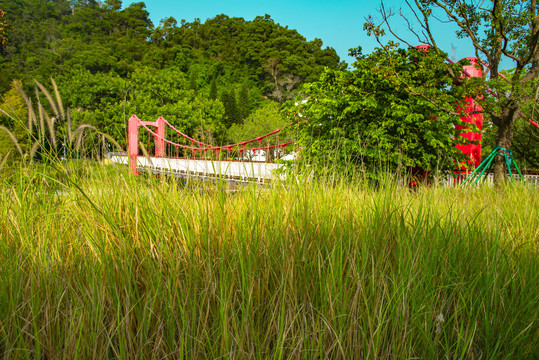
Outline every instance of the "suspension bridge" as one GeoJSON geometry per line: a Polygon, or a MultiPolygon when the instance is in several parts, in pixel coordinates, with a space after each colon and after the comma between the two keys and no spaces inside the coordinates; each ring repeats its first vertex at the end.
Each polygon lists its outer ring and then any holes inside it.
{"type": "MultiPolygon", "coordinates": [[[[267,182],[278,175],[284,165],[273,160],[283,158],[292,158],[294,141],[280,142],[281,128],[255,138],[237,143],[217,146],[195,139],[179,130],[161,116],[155,121],[143,121],[133,114],[128,122],[128,155],[112,155],[111,161],[129,166],[133,174],[144,172],[205,180],[219,179],[224,181],[243,183],[255,181],[261,183],[267,182]]],[[[467,139],[468,143],[456,145],[467,157],[467,164],[459,164],[454,175],[462,180],[469,174],[469,168],[478,168],[481,163],[481,133],[483,125],[483,115],[481,106],[471,97],[464,99],[465,108],[458,108],[462,112],[461,121],[472,124],[480,131],[469,131],[468,125],[458,125],[456,130],[463,130],[459,135],[467,139]]],[[[466,57],[470,64],[463,67],[461,77],[482,77],[481,63],[475,57],[466,57]]],[[[521,114],[522,117],[535,127],[539,127],[537,123],[521,114]]],[[[429,45],[420,45],[415,48],[428,52],[429,45]]],[[[495,97],[499,96],[491,92],[495,97]]]]}
{"type": "Polygon", "coordinates": [[[275,163],[275,159],[286,159],[293,157],[293,152],[289,150],[294,141],[286,142],[281,142],[279,135],[283,128],[277,129],[269,133],[239,143],[216,146],[202,142],[191,137],[179,130],[162,117],[158,117],[156,121],[143,121],[133,114],[128,121],[128,155],[111,155],[111,161],[129,166],[133,173],[145,172],[204,180],[218,179],[233,183],[257,182],[262,183],[266,182],[277,176],[282,163],[275,163]]]}

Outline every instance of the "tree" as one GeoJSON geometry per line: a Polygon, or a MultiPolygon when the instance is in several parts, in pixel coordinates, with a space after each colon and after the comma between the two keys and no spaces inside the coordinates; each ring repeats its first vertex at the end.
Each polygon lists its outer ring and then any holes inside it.
{"type": "Polygon", "coordinates": [[[152,40],[158,44],[166,48],[173,46],[174,42],[174,39],[178,29],[176,19],[172,17],[168,17],[160,20],[160,26],[155,29],[153,33],[152,40]]]}
{"type": "Polygon", "coordinates": [[[248,91],[247,84],[243,83],[239,93],[238,105],[238,109],[240,118],[242,121],[248,117],[250,112],[249,89],[248,91]]]}
{"type": "Polygon", "coordinates": [[[122,5],[122,1],[120,0],[105,0],[103,3],[103,8],[115,11],[117,11],[121,10],[122,5]]]}
{"type": "Polygon", "coordinates": [[[225,114],[225,126],[228,128],[234,124],[240,123],[240,119],[237,105],[235,93],[234,89],[228,90],[224,89],[221,95],[221,101],[223,105],[225,114]]]}
{"type": "Polygon", "coordinates": [[[515,135],[513,141],[513,153],[519,158],[519,167],[527,169],[539,170],[539,128],[532,126],[525,122],[521,121],[515,125],[514,132],[515,135]]]}
{"type": "Polygon", "coordinates": [[[387,53],[379,48],[368,56],[362,55],[359,49],[352,52],[357,58],[354,71],[326,69],[319,81],[304,85],[302,92],[310,97],[306,100],[299,98],[293,103],[289,101],[285,108],[289,122],[298,121],[299,136],[298,141],[302,154],[301,158],[320,171],[335,171],[346,174],[351,174],[361,170],[369,174],[388,169],[392,171],[420,169],[430,171],[453,169],[455,162],[463,160],[463,154],[455,148],[456,142],[461,140],[454,125],[462,124],[458,112],[452,109],[462,96],[462,87],[450,87],[452,80],[446,76],[445,64],[434,54],[424,53],[412,48],[408,50],[394,49],[387,53]],[[416,93],[418,88],[427,89],[429,97],[416,93]]]}
{"type": "MultiPolygon", "coordinates": [[[[280,128],[284,128],[289,124],[287,119],[282,116],[280,112],[280,108],[278,103],[273,101],[267,101],[246,118],[242,124],[233,124],[227,132],[227,137],[234,143],[238,143],[242,141],[254,139],[259,136],[269,133],[280,128]]],[[[254,147],[265,146],[274,146],[280,143],[287,143],[295,140],[295,134],[287,128],[280,132],[278,136],[270,136],[262,139],[260,143],[256,141],[247,145],[247,149],[254,147]]],[[[278,151],[282,151],[279,147],[266,153],[269,159],[278,151]]]]}
{"type": "Polygon", "coordinates": [[[131,3],[123,12],[123,22],[122,24],[125,29],[126,35],[135,38],[139,40],[146,40],[152,34],[153,25],[149,17],[149,13],[145,10],[146,6],[144,2],[138,2],[136,3],[131,3]]]}
{"type": "Polygon", "coordinates": [[[31,93],[34,79],[47,85],[51,76],[58,80],[65,103],[71,108],[74,121],[89,124],[108,133],[122,143],[125,138],[125,114],[135,113],[149,118],[167,113],[167,118],[172,119],[191,131],[202,128],[206,137],[224,141],[223,105],[217,99],[225,84],[228,89],[235,89],[241,115],[234,115],[234,111],[228,111],[228,125],[241,122],[248,114],[248,110],[255,111],[275,92],[282,101],[296,94],[300,84],[317,78],[325,66],[335,68],[340,62],[335,50],[328,48],[323,49],[321,40],[308,41],[296,31],[275,23],[269,15],[248,22],[242,18],[219,15],[204,22],[196,19],[190,23],[170,17],[163,19],[155,29],[143,2],[122,5],[122,0],[24,0],[8,1],[0,0],[0,7],[5,13],[5,35],[9,41],[0,48],[0,95],[7,94],[12,79],[21,79],[27,93],[31,93]],[[264,66],[266,59],[275,58],[280,66],[272,76],[264,66]],[[247,102],[246,92],[240,92],[243,83],[249,86],[247,102]],[[168,75],[175,76],[177,80],[165,78],[160,82],[154,80],[168,75]],[[204,115],[212,117],[201,121],[204,115]]]}
{"type": "Polygon", "coordinates": [[[217,98],[217,89],[216,76],[213,76],[211,80],[210,87],[209,98],[213,100],[216,100],[217,98]]]}
{"type": "Polygon", "coordinates": [[[294,87],[301,82],[301,79],[297,76],[282,72],[283,66],[280,64],[278,58],[272,57],[265,62],[264,66],[265,68],[271,76],[270,82],[273,89],[270,95],[281,104],[283,101],[288,100],[294,98],[294,95],[290,93],[294,87]]]}
{"type": "Polygon", "coordinates": [[[197,91],[197,81],[198,75],[195,69],[191,69],[189,77],[189,88],[192,90],[196,93],[197,91]]]}
{"type": "MultiPolygon", "coordinates": [[[[523,112],[530,103],[537,101],[535,97],[539,72],[539,6],[535,0],[522,1],[516,0],[469,1],[465,0],[415,0],[407,3],[413,15],[406,18],[410,31],[418,42],[431,45],[437,54],[444,53],[439,47],[432,29],[435,22],[441,18],[456,25],[458,29],[456,33],[458,37],[471,39],[475,50],[475,56],[484,66],[480,66],[482,78],[464,79],[459,71],[455,72],[448,64],[448,73],[456,83],[468,83],[476,92],[476,99],[481,105],[496,127],[496,145],[506,149],[512,148],[515,124],[521,119],[523,112]],[[509,58],[515,65],[510,77],[502,78],[499,73],[501,61],[509,58]],[[419,30],[408,20],[416,18],[419,30]]],[[[382,23],[376,26],[372,17],[368,18],[364,28],[380,41],[386,29],[398,40],[411,46],[403,37],[395,32],[392,26],[394,11],[386,9],[382,1],[381,9],[382,23]]],[[[499,156],[495,160],[494,173],[496,183],[503,182],[505,161],[499,156]]],[[[401,10],[401,16],[407,17],[401,10]]]]}
{"type": "MultiPolygon", "coordinates": [[[[234,124],[230,129],[228,135],[233,142],[239,142],[256,138],[257,137],[271,132],[276,129],[285,127],[289,122],[280,114],[278,102],[268,101],[265,104],[256,110],[241,124],[234,124]]],[[[262,146],[273,145],[277,138],[266,138],[262,140],[262,146]]],[[[290,137],[281,137],[280,142],[293,141],[294,139],[290,137]]],[[[253,145],[258,146],[258,142],[253,145]]]]}

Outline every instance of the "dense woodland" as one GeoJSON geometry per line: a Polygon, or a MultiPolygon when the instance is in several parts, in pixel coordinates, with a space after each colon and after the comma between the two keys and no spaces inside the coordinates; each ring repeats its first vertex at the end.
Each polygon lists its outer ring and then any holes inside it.
{"type": "MultiPolygon", "coordinates": [[[[279,104],[296,96],[301,84],[317,80],[324,67],[336,68],[342,65],[334,49],[325,47],[320,39],[309,41],[295,30],[278,24],[268,15],[249,20],[219,15],[203,22],[199,19],[189,22],[171,17],[161,20],[160,24],[153,24],[143,2],[133,3],[124,8],[120,0],[95,1],[91,0],[1,0],[5,41],[0,49],[0,93],[4,98],[4,107],[18,111],[23,118],[26,113],[11,84],[14,79],[21,79],[26,92],[33,95],[36,80],[49,87],[51,75],[56,80],[65,105],[70,108],[74,122],[93,125],[124,144],[126,120],[132,112],[150,121],[161,115],[191,134],[221,143],[244,135],[240,125],[250,121],[249,128],[258,125],[251,122],[265,118],[273,119],[272,125],[282,125],[285,121],[278,119],[279,104]]],[[[16,127],[9,118],[3,117],[0,121],[11,128],[16,127]]]]}

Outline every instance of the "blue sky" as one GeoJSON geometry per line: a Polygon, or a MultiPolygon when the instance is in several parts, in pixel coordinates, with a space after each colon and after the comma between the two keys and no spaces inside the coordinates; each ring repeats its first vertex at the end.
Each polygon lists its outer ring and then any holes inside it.
{"type": "MultiPolygon", "coordinates": [[[[172,16],[179,22],[182,18],[191,23],[195,18],[200,18],[202,22],[217,15],[222,13],[232,17],[241,17],[249,21],[260,15],[269,14],[275,22],[296,30],[308,39],[321,38],[325,46],[334,47],[341,59],[351,64],[354,60],[347,55],[349,48],[361,46],[364,53],[369,53],[377,45],[375,39],[367,36],[363,28],[366,16],[371,15],[379,19],[378,9],[380,5],[380,1],[342,0],[325,1],[321,0],[297,0],[293,1],[277,0],[263,1],[257,0],[241,1],[193,0],[189,1],[169,0],[146,0],[147,9],[155,26],[158,26],[161,19],[172,16]]],[[[469,41],[457,39],[454,32],[455,28],[447,24],[438,24],[433,28],[441,48],[457,60],[467,56],[474,56],[473,49],[469,41]]],[[[398,13],[399,8],[406,8],[405,2],[400,0],[385,0],[386,7],[394,7],[398,13]]],[[[407,29],[403,21],[397,21],[395,26],[399,34],[407,34],[407,29]]],[[[413,44],[417,43],[409,33],[406,37],[413,44]]],[[[125,6],[131,2],[125,1],[125,6]]],[[[386,40],[391,39],[386,36],[386,40]]]]}

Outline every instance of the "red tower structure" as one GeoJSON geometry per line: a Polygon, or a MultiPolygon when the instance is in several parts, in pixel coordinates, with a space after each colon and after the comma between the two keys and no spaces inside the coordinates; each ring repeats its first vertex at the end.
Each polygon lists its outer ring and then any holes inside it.
{"type": "Polygon", "coordinates": [[[133,115],[129,118],[128,127],[128,142],[129,162],[131,171],[135,174],[138,174],[137,170],[137,160],[139,148],[138,143],[138,128],[143,125],[155,127],[158,137],[155,137],[155,157],[160,157],[165,156],[165,120],[160,116],[155,122],[141,121],[137,116],[133,115]]]}
{"type": "MultiPolygon", "coordinates": [[[[476,132],[468,126],[464,125],[456,125],[456,129],[463,131],[458,135],[468,140],[466,143],[454,146],[460,150],[467,158],[468,165],[474,168],[478,167],[481,162],[481,145],[483,121],[483,116],[482,107],[477,103],[473,97],[469,97],[464,100],[465,105],[463,109],[459,107],[459,111],[464,114],[460,117],[463,122],[474,124],[478,131],[476,132]]],[[[482,77],[482,73],[478,59],[474,57],[465,57],[471,64],[463,66],[462,77],[482,77]]],[[[460,164],[455,173],[459,175],[464,175],[469,171],[464,164],[460,164]]],[[[422,44],[414,47],[420,51],[428,51],[431,46],[426,44],[422,44]]]]}
{"type": "MultiPolygon", "coordinates": [[[[471,97],[464,99],[465,107],[459,110],[466,114],[460,117],[463,122],[474,124],[477,129],[477,132],[465,125],[457,125],[456,130],[464,130],[458,135],[468,140],[468,143],[456,145],[456,148],[460,149],[466,156],[469,165],[474,168],[478,167],[481,162],[481,145],[483,122],[483,116],[482,107],[471,97]]],[[[482,73],[478,59],[474,57],[468,57],[464,59],[469,60],[470,64],[463,67],[463,76],[468,77],[482,77],[482,73]]],[[[467,170],[462,167],[456,171],[460,174],[467,172],[467,170]]]]}

